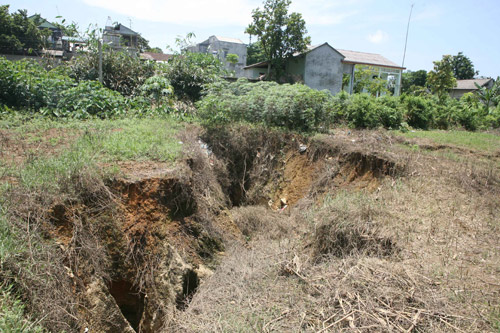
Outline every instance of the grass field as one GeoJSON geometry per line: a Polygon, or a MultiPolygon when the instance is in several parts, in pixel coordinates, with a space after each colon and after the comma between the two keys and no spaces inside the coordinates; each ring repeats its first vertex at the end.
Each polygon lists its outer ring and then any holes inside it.
{"type": "Polygon", "coordinates": [[[395,134],[406,138],[413,139],[413,138],[428,139],[437,144],[451,145],[466,148],[474,149],[487,152],[500,152],[500,135],[492,133],[474,132],[452,130],[448,131],[438,130],[430,130],[428,131],[412,131],[406,132],[394,131],[395,134]]]}

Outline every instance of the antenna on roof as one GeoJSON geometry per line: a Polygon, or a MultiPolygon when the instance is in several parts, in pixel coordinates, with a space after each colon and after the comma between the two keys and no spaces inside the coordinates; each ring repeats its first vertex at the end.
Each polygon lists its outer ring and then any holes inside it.
{"type": "Polygon", "coordinates": [[[129,17],[127,18],[129,22],[129,28],[132,29],[132,19],[129,17]]]}
{"type": "Polygon", "coordinates": [[[404,51],[403,55],[402,66],[400,67],[404,67],[405,58],[407,46],[408,37],[410,21],[411,19],[412,10],[414,6],[414,4],[412,3],[409,16],[407,27],[405,43],[404,51]]]}

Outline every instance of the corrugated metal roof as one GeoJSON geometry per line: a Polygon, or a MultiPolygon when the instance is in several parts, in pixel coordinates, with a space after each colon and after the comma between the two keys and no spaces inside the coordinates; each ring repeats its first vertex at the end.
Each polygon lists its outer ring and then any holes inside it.
{"type": "Polygon", "coordinates": [[[461,80],[457,80],[457,86],[453,89],[462,90],[477,90],[477,88],[474,83],[477,83],[480,87],[487,85],[492,79],[490,78],[488,79],[475,79],[461,80]]]}
{"type": "Polygon", "coordinates": [[[152,60],[156,61],[165,62],[172,58],[174,56],[171,54],[165,54],[149,52],[145,52],[140,54],[140,58],[146,60],[152,60]]]}
{"type": "Polygon", "coordinates": [[[369,53],[354,51],[337,49],[337,51],[345,56],[343,62],[347,63],[362,64],[368,65],[388,67],[393,68],[404,69],[404,68],[391,61],[379,54],[369,53]]]}
{"type": "Polygon", "coordinates": [[[244,44],[240,39],[234,38],[225,37],[219,36],[215,36],[219,41],[232,43],[243,44],[244,44]]]}

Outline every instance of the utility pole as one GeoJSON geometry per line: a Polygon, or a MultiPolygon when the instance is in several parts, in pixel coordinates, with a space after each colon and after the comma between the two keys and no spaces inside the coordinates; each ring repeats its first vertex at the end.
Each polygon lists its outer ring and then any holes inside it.
{"type": "Polygon", "coordinates": [[[404,51],[402,63],[402,67],[404,67],[405,57],[406,53],[407,45],[409,30],[410,22],[411,18],[412,10],[414,6],[414,4],[412,4],[411,7],[408,21],[407,26],[404,51]]]}
{"type": "MultiPolygon", "coordinates": [[[[412,2],[408,20],[406,34],[404,50],[402,64],[401,68],[402,67],[404,67],[405,58],[406,54],[407,45],[409,30],[410,23],[412,11],[414,5],[412,2]]],[[[402,74],[403,69],[401,69],[401,73],[399,76],[399,90],[401,90],[402,80],[402,74]]]]}
{"type": "Polygon", "coordinates": [[[99,39],[98,42],[98,46],[99,62],[99,66],[98,70],[99,74],[99,80],[101,84],[103,83],[103,79],[102,64],[102,39],[99,39]]]}

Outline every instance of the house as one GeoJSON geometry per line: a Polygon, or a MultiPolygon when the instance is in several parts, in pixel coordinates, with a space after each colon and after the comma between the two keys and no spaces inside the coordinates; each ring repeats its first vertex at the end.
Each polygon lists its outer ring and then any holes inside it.
{"type": "Polygon", "coordinates": [[[140,59],[143,60],[148,60],[158,62],[168,62],[173,56],[172,54],[168,54],[149,52],[142,52],[144,53],[140,53],[140,59]]]}
{"type": "MultiPolygon", "coordinates": [[[[285,72],[296,81],[300,81],[311,88],[319,90],[327,89],[333,94],[340,92],[343,88],[350,93],[353,93],[355,72],[359,69],[369,67],[376,77],[383,79],[394,86],[394,95],[399,95],[400,91],[400,87],[401,73],[404,68],[378,54],[360,52],[336,49],[331,46],[327,43],[315,46],[310,46],[306,51],[296,54],[287,62],[285,72]],[[347,77],[348,85],[343,87],[343,82],[347,77]]],[[[267,74],[268,68],[268,61],[244,67],[246,77],[250,79],[257,79],[267,74]]]]}
{"type": "Polygon", "coordinates": [[[198,44],[187,47],[187,51],[195,53],[205,53],[212,54],[220,58],[227,70],[234,71],[236,77],[244,77],[245,71],[243,69],[246,63],[247,55],[247,46],[240,39],[217,36],[210,36],[208,39],[198,44]],[[228,54],[236,54],[238,57],[237,63],[234,64],[226,60],[228,54]]]}
{"type": "Polygon", "coordinates": [[[36,25],[39,30],[49,30],[51,34],[47,36],[47,43],[48,41],[47,48],[49,50],[65,50],[62,39],[63,34],[61,29],[40,16],[40,14],[35,14],[27,18],[30,20],[36,25]]]}
{"type": "Polygon", "coordinates": [[[134,31],[119,23],[113,26],[106,25],[103,34],[103,43],[110,46],[114,50],[119,50],[126,51],[133,55],[136,55],[138,51],[138,42],[140,35],[134,31]]]}
{"type": "Polygon", "coordinates": [[[450,92],[451,97],[458,99],[462,97],[465,93],[474,92],[478,90],[477,86],[475,84],[479,85],[480,87],[484,87],[488,89],[491,89],[494,83],[494,80],[490,78],[484,79],[475,79],[461,80],[457,80],[457,84],[455,88],[453,88],[450,92]]]}
{"type": "Polygon", "coordinates": [[[45,47],[41,52],[43,55],[48,56],[54,59],[63,60],[71,59],[77,50],[82,49],[86,45],[86,41],[78,37],[63,36],[65,35],[61,28],[46,20],[38,14],[28,17],[36,25],[39,30],[44,31],[48,30],[50,33],[47,37],[47,43],[45,47]]]}

